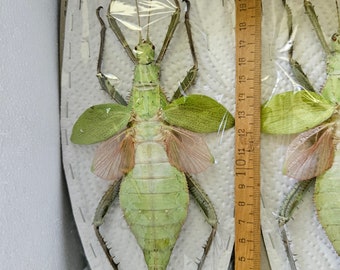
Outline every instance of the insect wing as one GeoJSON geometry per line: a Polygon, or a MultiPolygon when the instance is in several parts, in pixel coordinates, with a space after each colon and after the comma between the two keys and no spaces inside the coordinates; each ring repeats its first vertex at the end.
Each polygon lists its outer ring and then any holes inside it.
{"type": "Polygon", "coordinates": [[[124,106],[117,104],[99,104],[101,105],[96,105],[89,108],[80,116],[74,125],[72,130],[71,141],[76,144],[91,144],[103,141],[109,138],[115,134],[119,132],[125,128],[129,121],[131,116],[131,111],[129,107],[124,106]]]}
{"type": "Polygon", "coordinates": [[[170,164],[175,167],[180,171],[189,173],[193,174],[202,172],[211,165],[214,161],[214,159],[210,153],[208,146],[200,135],[181,128],[175,127],[170,127],[164,131],[165,145],[170,164]]]}
{"type": "Polygon", "coordinates": [[[101,143],[96,151],[92,166],[92,170],[94,174],[103,179],[110,180],[119,180],[125,174],[129,172],[134,166],[135,159],[134,138],[132,133],[130,129],[129,129],[101,143]]]}
{"type": "Polygon", "coordinates": [[[234,124],[234,118],[226,109],[226,108],[215,100],[207,96],[201,95],[189,95],[177,99],[165,107],[163,111],[163,119],[172,125],[184,128],[191,131],[201,133],[217,132],[218,130],[231,128],[234,124]]]}
{"type": "Polygon", "coordinates": [[[283,172],[290,177],[299,180],[306,180],[320,175],[332,166],[334,155],[333,132],[333,127],[329,124],[325,124],[302,133],[295,138],[288,147],[283,172]]]}
{"type": "Polygon", "coordinates": [[[292,134],[302,132],[312,128],[320,124],[332,116],[335,109],[335,105],[331,103],[322,96],[314,92],[304,90],[299,91],[291,91],[278,94],[273,97],[263,105],[261,113],[261,124],[262,132],[274,134],[292,134]]]}

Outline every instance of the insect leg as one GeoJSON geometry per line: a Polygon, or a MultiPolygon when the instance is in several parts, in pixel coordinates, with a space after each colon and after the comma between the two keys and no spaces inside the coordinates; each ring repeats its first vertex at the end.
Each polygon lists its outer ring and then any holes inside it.
{"type": "Polygon", "coordinates": [[[282,226],[288,222],[291,218],[293,212],[301,201],[302,198],[309,188],[314,182],[315,178],[311,178],[313,179],[302,181],[300,181],[296,183],[286,196],[286,197],[279,210],[278,217],[278,221],[280,226],[282,226]]]}
{"type": "Polygon", "coordinates": [[[331,53],[331,51],[325,40],[323,33],[316,14],[313,6],[310,1],[306,0],[304,0],[304,6],[307,14],[314,28],[322,46],[327,55],[331,53]]]}
{"type": "Polygon", "coordinates": [[[185,1],[187,5],[187,9],[185,15],[185,23],[190,49],[192,55],[193,63],[194,63],[192,67],[188,72],[186,76],[180,84],[180,85],[174,94],[172,98],[172,101],[182,96],[193,84],[196,78],[197,74],[198,67],[198,63],[195,51],[194,43],[193,41],[190,22],[189,17],[190,5],[190,1],[188,0],[183,0],[185,1]]]}
{"type": "Polygon", "coordinates": [[[298,83],[303,89],[315,92],[314,88],[310,82],[307,76],[303,71],[301,66],[295,59],[291,58],[290,57],[289,63],[296,80],[298,83]]]}
{"type": "Polygon", "coordinates": [[[309,179],[311,180],[300,181],[296,183],[286,196],[286,197],[279,210],[278,217],[278,221],[281,233],[281,237],[284,244],[286,253],[292,270],[297,270],[295,263],[294,255],[290,247],[288,237],[286,231],[286,223],[291,219],[293,212],[301,201],[304,194],[308,191],[310,187],[314,182],[315,178],[309,179]]]}
{"type": "Polygon", "coordinates": [[[104,239],[99,230],[99,227],[103,224],[104,220],[104,218],[109,208],[110,207],[117,196],[118,195],[121,181],[115,181],[109,188],[105,193],[99,203],[96,210],[93,222],[94,229],[98,240],[100,243],[113,269],[118,270],[118,266],[119,265],[114,262],[109,250],[104,239]]]}
{"type": "Polygon", "coordinates": [[[286,224],[284,224],[284,225],[280,227],[282,241],[283,241],[285,249],[288,259],[291,269],[292,270],[297,270],[297,268],[295,262],[294,255],[290,247],[289,241],[286,230],[286,224]]]}
{"type": "MultiPolygon", "coordinates": [[[[122,45],[124,49],[134,64],[137,64],[137,60],[135,54],[134,56],[133,50],[132,50],[127,42],[125,37],[117,23],[115,18],[114,17],[110,15],[110,6],[112,5],[109,5],[107,16],[110,27],[115,34],[117,38],[122,45]]],[[[116,1],[114,0],[110,1],[112,2],[116,1]]]]}
{"type": "Polygon", "coordinates": [[[127,105],[127,103],[123,97],[116,90],[114,86],[106,75],[102,73],[101,69],[102,65],[103,55],[105,40],[106,27],[104,22],[100,16],[100,11],[103,7],[98,7],[96,11],[97,16],[99,21],[101,25],[100,40],[100,46],[98,59],[97,66],[97,77],[102,88],[119,104],[123,105],[127,105]]]}
{"type": "Polygon", "coordinates": [[[171,18],[170,24],[169,24],[167,32],[161,49],[157,59],[156,62],[156,63],[160,63],[163,59],[163,58],[171,40],[179,22],[180,14],[180,5],[178,0],[173,0],[175,1],[176,9],[171,18]]]}
{"type": "Polygon", "coordinates": [[[215,236],[217,228],[217,216],[214,208],[212,203],[207,195],[200,186],[190,175],[186,174],[187,181],[189,190],[191,195],[192,195],[196,202],[204,212],[206,219],[207,222],[211,225],[212,229],[206,244],[204,248],[204,251],[198,266],[197,270],[201,270],[202,268],[207,255],[211,247],[212,242],[215,236]]]}
{"type": "Polygon", "coordinates": [[[315,91],[313,87],[305,73],[303,71],[301,66],[296,60],[292,58],[293,52],[293,37],[293,29],[292,18],[292,14],[291,10],[289,6],[286,2],[285,0],[281,0],[285,8],[287,14],[287,18],[288,34],[289,35],[288,39],[292,44],[290,50],[288,51],[289,63],[291,67],[293,73],[299,85],[304,89],[311,91],[315,91]]]}

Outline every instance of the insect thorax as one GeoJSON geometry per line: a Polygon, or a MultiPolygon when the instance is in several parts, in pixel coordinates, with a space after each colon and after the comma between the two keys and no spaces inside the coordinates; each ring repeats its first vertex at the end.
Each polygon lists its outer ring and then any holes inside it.
{"type": "Polygon", "coordinates": [[[163,92],[160,87],[159,74],[160,69],[158,65],[153,63],[146,65],[138,64],[135,68],[135,75],[133,85],[131,101],[132,108],[136,116],[141,119],[146,120],[150,119],[156,116],[161,108],[163,108],[167,102],[163,92]]]}

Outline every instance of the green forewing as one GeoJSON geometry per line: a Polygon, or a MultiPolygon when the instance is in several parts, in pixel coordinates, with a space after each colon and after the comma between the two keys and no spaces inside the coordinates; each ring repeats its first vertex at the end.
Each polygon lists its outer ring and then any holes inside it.
{"type": "Polygon", "coordinates": [[[274,134],[290,134],[302,132],[318,125],[331,117],[335,109],[335,106],[318,93],[305,90],[299,91],[290,91],[276,95],[262,106],[261,119],[261,124],[262,132],[274,134]]]}
{"type": "Polygon", "coordinates": [[[207,96],[201,95],[189,95],[177,99],[165,107],[163,111],[163,116],[164,120],[171,124],[194,132],[203,133],[215,132],[221,129],[228,129],[234,125],[234,118],[222,105],[215,100],[207,96]]]}
{"type": "Polygon", "coordinates": [[[96,105],[89,108],[80,116],[74,125],[72,130],[71,141],[76,144],[91,144],[103,141],[111,137],[115,134],[124,129],[127,125],[131,116],[131,112],[130,108],[122,105],[116,104],[99,104],[101,105],[96,105]]]}

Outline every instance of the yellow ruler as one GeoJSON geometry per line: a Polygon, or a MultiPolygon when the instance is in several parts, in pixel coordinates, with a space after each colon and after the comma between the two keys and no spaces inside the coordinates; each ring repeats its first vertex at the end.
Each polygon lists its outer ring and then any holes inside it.
{"type": "Polygon", "coordinates": [[[261,92],[261,0],[235,0],[236,10],[236,23],[235,27],[236,39],[236,102],[235,125],[235,270],[241,270],[260,269],[260,249],[261,241],[260,218],[260,114],[261,92]]]}

